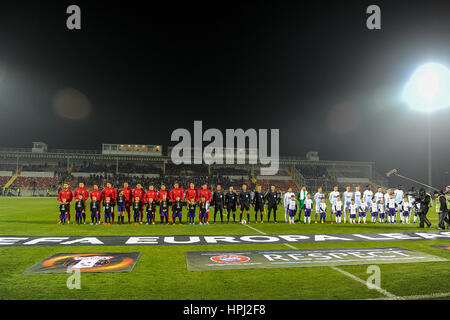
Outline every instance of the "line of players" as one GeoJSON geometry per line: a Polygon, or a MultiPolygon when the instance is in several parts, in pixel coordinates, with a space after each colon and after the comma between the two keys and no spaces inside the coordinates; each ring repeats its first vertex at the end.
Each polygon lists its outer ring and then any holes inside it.
{"type": "Polygon", "coordinates": [[[263,223],[263,214],[268,208],[268,222],[273,211],[274,222],[277,223],[276,216],[277,207],[281,199],[280,193],[275,190],[275,186],[271,186],[270,191],[265,193],[261,191],[261,186],[257,187],[252,198],[245,183],[238,195],[231,186],[226,194],[218,184],[214,192],[209,191],[205,183],[199,191],[192,182],[186,192],[175,182],[174,187],[169,192],[164,184],[160,186],[160,190],[156,192],[153,185],[149,186],[148,192],[143,189],[141,184],[137,184],[136,189],[130,189],[128,183],[124,183],[123,187],[118,190],[112,187],[111,183],[107,183],[103,192],[99,190],[97,185],[93,185],[93,190],[89,193],[82,182],[73,194],[66,183],[58,195],[60,218],[59,224],[70,224],[70,208],[73,199],[76,215],[76,224],[86,224],[86,202],[90,198],[91,225],[100,224],[102,208],[103,206],[104,220],[103,224],[114,224],[116,205],[118,214],[118,224],[125,224],[124,217],[126,211],[128,218],[127,224],[131,223],[131,212],[133,212],[133,224],[144,224],[144,208],[146,212],[146,224],[155,224],[156,210],[159,206],[160,223],[171,224],[182,223],[182,209],[185,204],[188,210],[187,223],[195,224],[197,206],[198,208],[200,224],[209,224],[210,207],[214,208],[214,224],[219,213],[221,224],[224,220],[224,208],[226,211],[228,224],[232,215],[233,222],[250,221],[250,207],[254,207],[255,215],[255,222],[258,223],[258,213],[260,218],[260,222],[263,223]],[[238,206],[240,210],[240,218],[236,221],[236,213],[238,206]],[[169,214],[170,206],[172,211],[172,221],[169,223],[169,214]],[[243,220],[243,213],[246,213],[247,220],[243,220]]]}
{"type": "MultiPolygon", "coordinates": [[[[416,202],[413,196],[405,194],[400,184],[393,192],[389,187],[384,194],[380,186],[374,194],[370,185],[366,185],[366,190],[362,193],[358,184],[353,192],[350,186],[346,186],[346,191],[341,195],[338,190],[338,186],[334,186],[333,191],[329,193],[328,199],[331,205],[330,216],[331,224],[336,223],[338,224],[347,222],[347,213],[348,215],[348,222],[352,224],[359,223],[366,224],[370,213],[370,223],[397,223],[398,216],[400,216],[400,223],[409,223],[414,210],[414,223],[416,223],[420,207],[420,203],[416,202]]],[[[303,209],[305,213],[303,223],[307,224],[311,223],[311,212],[315,206],[315,223],[317,223],[317,216],[320,215],[320,223],[326,223],[327,209],[326,197],[320,187],[312,198],[303,186],[296,198],[291,189],[286,192],[284,196],[285,216],[289,216],[289,224],[295,224],[295,217],[298,210],[299,214],[298,221],[302,222],[301,215],[303,209]]]]}

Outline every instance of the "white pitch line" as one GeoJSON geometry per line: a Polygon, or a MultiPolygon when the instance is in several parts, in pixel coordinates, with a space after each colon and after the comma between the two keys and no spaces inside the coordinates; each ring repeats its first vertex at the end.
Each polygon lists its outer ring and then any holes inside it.
{"type": "MultiPolygon", "coordinates": [[[[343,270],[335,266],[334,266],[329,267],[347,276],[356,281],[361,283],[366,286],[367,286],[367,282],[363,280],[350,273],[343,270]]],[[[400,297],[393,294],[379,287],[374,286],[373,290],[376,290],[387,297],[392,300],[398,300],[406,298],[404,297],[400,297]]],[[[260,230],[250,226],[247,224],[244,225],[246,226],[253,230],[262,234],[266,234],[266,233],[260,230]]],[[[292,249],[299,249],[288,243],[283,244],[292,249]]],[[[382,298],[380,299],[384,299],[386,298],[382,298]]]]}
{"type": "MultiPolygon", "coordinates": [[[[437,298],[446,297],[450,296],[450,292],[447,292],[443,293],[436,293],[421,295],[402,296],[398,297],[405,300],[417,300],[428,299],[437,298]]],[[[385,298],[377,298],[373,299],[364,299],[367,300],[391,300],[393,299],[385,298]]]]}
{"type": "Polygon", "coordinates": [[[250,226],[247,224],[244,225],[248,227],[249,227],[249,228],[262,234],[266,234],[266,233],[262,231],[250,226]]]}
{"type": "MultiPolygon", "coordinates": [[[[367,286],[367,282],[354,275],[335,266],[331,266],[332,269],[337,271],[347,276],[356,281],[361,283],[366,286],[367,286]]],[[[395,295],[391,293],[386,290],[379,287],[373,286],[373,289],[381,293],[387,297],[391,300],[400,300],[404,298],[395,295]]],[[[380,298],[383,299],[385,298],[380,298]]]]}

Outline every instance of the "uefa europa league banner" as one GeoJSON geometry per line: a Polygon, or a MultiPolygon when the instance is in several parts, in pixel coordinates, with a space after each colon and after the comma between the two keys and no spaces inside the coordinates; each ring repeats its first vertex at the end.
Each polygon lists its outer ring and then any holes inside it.
{"type": "Polygon", "coordinates": [[[131,272],[140,256],[140,252],[131,252],[127,253],[59,253],[47,258],[24,271],[23,274],[48,273],[66,273],[69,268],[73,270],[77,269],[81,272],[131,272]]]}

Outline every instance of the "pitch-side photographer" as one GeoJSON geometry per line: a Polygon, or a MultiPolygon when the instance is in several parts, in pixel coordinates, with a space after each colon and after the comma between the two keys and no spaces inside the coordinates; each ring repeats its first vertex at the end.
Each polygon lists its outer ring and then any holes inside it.
{"type": "Polygon", "coordinates": [[[445,224],[447,224],[447,228],[450,228],[450,222],[447,216],[448,212],[449,209],[447,204],[447,200],[443,191],[440,192],[436,191],[434,193],[436,204],[436,211],[439,215],[439,222],[438,229],[445,230],[445,224]]]}

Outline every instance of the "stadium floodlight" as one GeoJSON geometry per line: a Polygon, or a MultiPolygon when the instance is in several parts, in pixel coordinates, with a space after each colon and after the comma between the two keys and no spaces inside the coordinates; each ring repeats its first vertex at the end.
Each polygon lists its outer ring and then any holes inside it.
{"type": "Polygon", "coordinates": [[[429,113],[439,109],[450,107],[450,70],[442,64],[431,62],[423,65],[416,69],[407,83],[404,88],[402,96],[403,100],[407,102],[410,107],[417,110],[429,113]]]}

